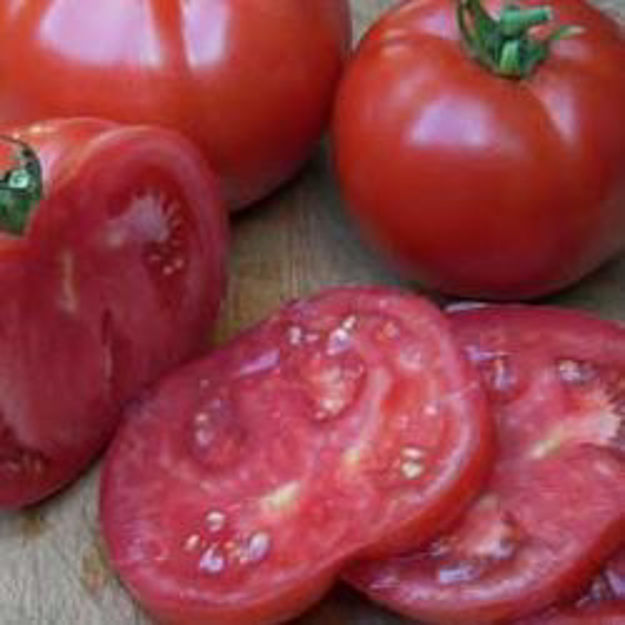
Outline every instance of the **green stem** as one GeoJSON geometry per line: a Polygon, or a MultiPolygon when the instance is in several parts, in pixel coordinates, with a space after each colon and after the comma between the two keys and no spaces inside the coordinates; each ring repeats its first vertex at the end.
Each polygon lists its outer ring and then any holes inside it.
{"type": "Polygon", "coordinates": [[[11,234],[20,236],[24,234],[30,215],[42,198],[43,192],[43,181],[41,164],[34,150],[26,143],[8,136],[0,136],[0,141],[7,143],[12,147],[15,166],[5,172],[0,179],[0,230],[11,234]]]}
{"type": "Polygon", "coordinates": [[[552,18],[552,11],[550,7],[543,6],[529,9],[520,9],[512,7],[504,10],[501,15],[499,22],[502,32],[505,37],[516,38],[520,38],[531,28],[549,22],[552,18]]]}
{"type": "Polygon", "coordinates": [[[523,8],[516,5],[505,6],[497,18],[492,17],[483,6],[481,0],[457,0],[457,22],[463,41],[476,60],[497,75],[516,79],[529,77],[541,62],[548,58],[551,44],[563,38],[579,34],[580,28],[567,26],[558,28],[544,39],[538,39],[532,36],[530,31],[536,27],[550,22],[553,17],[552,8],[545,6],[523,8]]]}

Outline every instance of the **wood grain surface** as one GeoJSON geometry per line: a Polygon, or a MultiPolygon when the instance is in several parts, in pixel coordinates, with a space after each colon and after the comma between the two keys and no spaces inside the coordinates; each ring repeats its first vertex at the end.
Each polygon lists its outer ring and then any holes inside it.
{"type": "MultiPolygon", "coordinates": [[[[283,301],[330,285],[368,283],[402,284],[402,279],[360,239],[356,229],[345,214],[331,172],[326,148],[322,147],[302,174],[278,194],[235,220],[230,291],[218,333],[220,341],[264,316],[283,301]]],[[[151,622],[129,598],[108,566],[97,524],[97,472],[96,468],[66,492],[40,507],[21,514],[0,515],[0,625],[147,625],[151,622]]],[[[625,320],[625,260],[619,260],[604,268],[575,288],[554,298],[550,302],[591,310],[605,317],[625,320]]],[[[347,589],[339,587],[318,607],[297,621],[297,625],[391,625],[403,622],[400,618],[372,606],[347,589]]],[[[356,29],[359,34],[394,0],[352,0],[356,29]]],[[[625,0],[603,0],[602,7],[617,15],[625,16],[625,0]]]]}

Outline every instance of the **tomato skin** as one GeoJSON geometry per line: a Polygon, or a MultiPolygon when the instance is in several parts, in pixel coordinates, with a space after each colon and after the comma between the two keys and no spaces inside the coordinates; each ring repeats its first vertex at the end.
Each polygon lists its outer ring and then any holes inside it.
{"type": "Polygon", "coordinates": [[[10,303],[0,314],[0,365],[3,399],[0,408],[0,508],[16,508],[39,501],[72,481],[105,445],[118,423],[120,406],[166,370],[204,349],[224,291],[227,236],[226,213],[214,178],[198,151],[178,133],[145,127],[129,127],[87,118],[45,121],[31,127],[2,129],[4,133],[27,141],[38,153],[43,166],[44,196],[31,215],[25,234],[19,237],[0,234],[0,285],[10,303]],[[171,244],[181,260],[167,276],[157,276],[151,260],[155,242],[167,263],[174,262],[164,246],[171,244]]]}
{"type": "Polygon", "coordinates": [[[435,623],[499,623],[526,616],[555,604],[576,600],[611,555],[622,545],[625,528],[625,459],[622,452],[624,414],[622,399],[625,364],[625,328],[573,312],[515,306],[509,307],[485,307],[452,314],[458,337],[481,374],[498,422],[499,454],[490,483],[459,523],[425,548],[391,560],[358,564],[347,571],[347,580],[375,600],[416,620],[435,623]]]}
{"type": "MultiPolygon", "coordinates": [[[[358,49],[339,90],[333,127],[336,167],[347,202],[371,238],[379,242],[399,264],[429,286],[451,294],[504,300],[536,297],[567,286],[600,265],[623,247],[625,214],[625,42],[616,25],[580,0],[559,0],[553,3],[556,24],[576,24],[584,27],[584,34],[554,44],[548,59],[530,78],[518,81],[497,77],[475,63],[461,46],[452,3],[443,0],[403,2],[375,26],[358,49]]],[[[487,2],[492,11],[500,10],[502,2],[487,2]]]]}
{"type": "Polygon", "coordinates": [[[493,449],[492,424],[476,376],[456,344],[447,320],[426,301],[384,289],[332,289],[311,299],[294,302],[224,346],[163,380],[144,401],[134,406],[109,451],[102,475],[100,515],[112,562],[131,591],[161,621],[178,625],[258,625],[280,622],[303,612],[329,588],[348,559],[399,552],[451,520],[478,490],[489,468],[493,449]],[[250,556],[250,538],[260,534],[265,537],[260,557],[250,556]]]}
{"type": "Polygon", "coordinates": [[[311,152],[327,123],[335,88],[351,38],[348,0],[280,0],[250,3],[246,0],[161,0],[99,3],[96,8],[78,0],[39,0],[22,4],[4,3],[0,6],[0,93],[0,121],[22,123],[44,118],[88,115],[128,123],[147,123],[174,128],[196,141],[223,182],[232,207],[241,207],[266,195],[295,172],[311,152]]]}

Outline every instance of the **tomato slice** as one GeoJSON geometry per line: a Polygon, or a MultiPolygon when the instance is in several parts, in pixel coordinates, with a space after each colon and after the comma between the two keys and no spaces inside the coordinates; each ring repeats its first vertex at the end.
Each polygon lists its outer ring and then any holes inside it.
{"type": "Polygon", "coordinates": [[[614,597],[625,601],[625,550],[621,550],[608,564],[603,574],[614,597]]]}
{"type": "Polygon", "coordinates": [[[344,288],[292,304],[219,351],[167,379],[133,411],[110,452],[103,474],[101,514],[112,560],[131,590],[154,614],[170,623],[258,624],[284,619],[304,610],[326,590],[349,557],[394,553],[433,533],[438,526],[458,513],[480,486],[492,459],[492,425],[477,377],[457,345],[445,318],[425,301],[388,291],[344,288]]]}
{"type": "Polygon", "coordinates": [[[619,601],[615,601],[584,608],[555,611],[547,615],[519,623],[518,625],[625,625],[625,602],[619,601]]]}
{"type": "Polygon", "coordinates": [[[0,235],[0,285],[6,301],[0,312],[0,508],[28,505],[48,496],[75,478],[107,443],[119,422],[121,405],[170,368],[204,350],[223,294],[227,240],[225,214],[214,177],[192,145],[175,133],[147,127],[129,127],[96,120],[72,119],[42,122],[35,126],[5,131],[28,142],[37,152],[43,165],[44,195],[32,214],[23,236],[0,235]]]}
{"type": "Polygon", "coordinates": [[[402,558],[352,567],[347,578],[372,598],[410,616],[432,622],[492,622],[524,616],[579,593],[623,539],[625,528],[625,456],[624,449],[625,329],[572,312],[517,307],[493,308],[461,312],[453,315],[457,335],[480,372],[497,415],[499,434],[499,456],[490,485],[454,530],[436,539],[429,547],[402,558]]]}

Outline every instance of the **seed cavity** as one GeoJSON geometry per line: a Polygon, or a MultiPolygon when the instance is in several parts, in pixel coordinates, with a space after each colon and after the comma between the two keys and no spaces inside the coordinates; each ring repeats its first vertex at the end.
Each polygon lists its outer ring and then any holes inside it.
{"type": "Polygon", "coordinates": [[[263,511],[268,514],[274,514],[283,512],[291,508],[297,502],[301,487],[301,483],[295,480],[281,486],[261,499],[261,507],[263,511]]]}
{"type": "Polygon", "coordinates": [[[405,460],[407,461],[402,462],[401,469],[402,473],[406,479],[410,480],[414,480],[423,475],[425,470],[422,464],[418,462],[410,460],[405,460]]]}
{"type": "Polygon", "coordinates": [[[225,570],[226,566],[226,559],[217,545],[213,544],[205,551],[199,562],[199,569],[203,572],[212,575],[218,574],[225,570]]]}
{"type": "Polygon", "coordinates": [[[289,343],[293,346],[297,346],[301,345],[303,338],[303,331],[300,327],[296,326],[291,326],[288,330],[287,334],[289,343]]]}
{"type": "Polygon", "coordinates": [[[273,349],[262,354],[247,363],[239,369],[238,374],[240,377],[249,376],[267,371],[275,368],[279,364],[280,356],[279,350],[273,349]]]}
{"type": "Polygon", "coordinates": [[[195,551],[200,546],[202,541],[201,537],[197,534],[193,534],[188,537],[185,543],[184,548],[185,551],[190,552],[195,551]]]}
{"type": "Polygon", "coordinates": [[[402,449],[401,454],[401,471],[404,477],[409,480],[414,480],[422,476],[425,471],[423,461],[425,457],[425,453],[423,450],[416,447],[410,446],[402,449]]]}
{"type": "Polygon", "coordinates": [[[565,445],[573,445],[590,444],[607,446],[617,439],[621,425],[621,419],[617,414],[605,409],[590,413],[586,417],[557,424],[548,432],[547,436],[538,441],[530,450],[530,459],[541,460],[557,452],[565,445]]]}
{"type": "Polygon", "coordinates": [[[421,460],[425,457],[425,452],[421,449],[414,447],[407,447],[402,450],[402,454],[403,458],[410,460],[421,460]]]}
{"type": "Polygon", "coordinates": [[[516,379],[514,374],[508,357],[501,356],[494,359],[491,363],[491,368],[489,380],[492,388],[496,391],[503,393],[507,392],[513,389],[516,384],[516,379]]]}
{"type": "Polygon", "coordinates": [[[477,577],[479,572],[475,564],[469,561],[470,562],[458,562],[451,565],[441,567],[437,571],[437,577],[440,584],[445,585],[452,585],[471,581],[477,577]]]}
{"type": "Polygon", "coordinates": [[[317,400],[318,409],[313,416],[316,421],[326,421],[337,417],[342,414],[349,405],[355,400],[359,387],[359,381],[363,374],[362,366],[350,365],[339,365],[323,368],[312,376],[310,378],[317,400]]]}
{"type": "Polygon", "coordinates": [[[563,381],[570,384],[581,384],[586,383],[592,380],[594,376],[593,368],[589,364],[570,359],[564,359],[557,362],[558,374],[563,381]]]}
{"type": "Polygon", "coordinates": [[[271,544],[271,538],[269,534],[265,532],[257,532],[250,537],[245,551],[244,558],[246,562],[257,563],[265,559],[270,552],[271,544]]]}
{"type": "Polygon", "coordinates": [[[212,533],[216,533],[221,531],[225,527],[226,521],[226,516],[224,513],[215,510],[208,513],[206,517],[206,523],[208,530],[212,533]]]}

